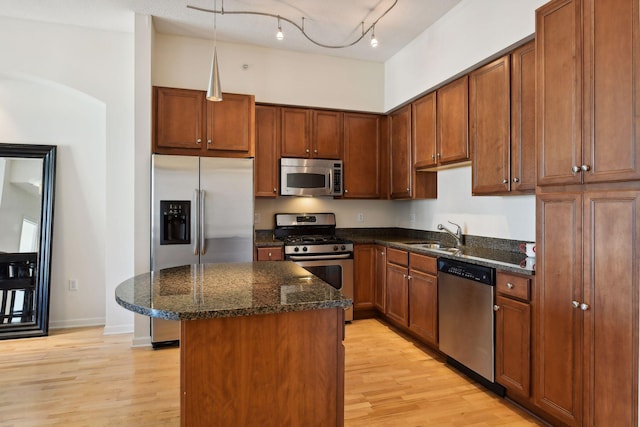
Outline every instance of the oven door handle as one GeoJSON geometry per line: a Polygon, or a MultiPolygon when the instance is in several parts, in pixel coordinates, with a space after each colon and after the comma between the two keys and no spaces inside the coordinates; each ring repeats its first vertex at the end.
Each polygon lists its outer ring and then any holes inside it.
{"type": "Polygon", "coordinates": [[[303,256],[290,255],[290,259],[293,261],[306,261],[319,260],[342,259],[346,259],[351,257],[351,254],[347,253],[348,254],[328,255],[303,256]]]}

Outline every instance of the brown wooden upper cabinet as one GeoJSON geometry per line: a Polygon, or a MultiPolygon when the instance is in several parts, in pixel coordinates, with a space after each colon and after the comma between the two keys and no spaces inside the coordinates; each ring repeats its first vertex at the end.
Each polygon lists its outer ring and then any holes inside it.
{"type": "Polygon", "coordinates": [[[391,178],[390,182],[391,186],[391,199],[411,198],[412,174],[413,167],[411,159],[411,106],[408,105],[390,114],[390,138],[391,178]]]}
{"type": "Polygon", "coordinates": [[[467,74],[437,90],[437,151],[436,156],[438,164],[441,165],[465,161],[470,159],[468,131],[468,85],[469,79],[467,74]]]}
{"type": "Polygon", "coordinates": [[[437,166],[437,157],[438,151],[436,135],[436,92],[434,91],[423,96],[411,104],[412,112],[412,128],[414,164],[415,168],[425,168],[437,166]]]}
{"type": "Polygon", "coordinates": [[[254,148],[255,103],[253,95],[224,94],[221,102],[206,102],[205,91],[160,87],[153,87],[153,112],[152,149],[154,153],[167,154],[230,157],[254,157],[254,148]]]}
{"type": "Polygon", "coordinates": [[[472,190],[473,195],[519,193],[533,193],[535,189],[535,42],[529,42],[512,52],[470,73],[469,87],[470,99],[470,136],[473,155],[472,190]]]}
{"type": "Polygon", "coordinates": [[[257,105],[255,109],[256,123],[254,171],[254,195],[257,197],[277,197],[279,192],[279,180],[280,120],[280,107],[273,106],[257,105]]]}
{"type": "Polygon", "coordinates": [[[555,0],[538,9],[536,26],[537,86],[536,113],[539,118],[537,126],[538,184],[543,185],[623,181],[640,179],[640,100],[638,94],[640,75],[638,18],[638,0],[613,0],[606,3],[595,0],[555,0]]]}
{"type": "Polygon", "coordinates": [[[470,121],[470,136],[473,153],[472,184],[472,191],[473,195],[508,192],[510,187],[510,57],[506,55],[472,72],[469,78],[470,105],[469,109],[470,121]]]}
{"type": "Polygon", "coordinates": [[[409,104],[389,114],[390,156],[390,198],[395,199],[412,199],[437,198],[437,172],[417,172],[414,165],[412,151],[414,144],[412,137],[412,105],[409,104]]]}
{"type": "Polygon", "coordinates": [[[343,174],[344,198],[365,198],[369,199],[382,197],[381,184],[381,160],[382,150],[381,123],[384,117],[374,114],[344,113],[344,170],[343,174]]]}
{"type": "Polygon", "coordinates": [[[343,115],[342,111],[316,110],[300,108],[288,108],[282,108],[281,115],[281,157],[341,159],[342,151],[343,115]]]}

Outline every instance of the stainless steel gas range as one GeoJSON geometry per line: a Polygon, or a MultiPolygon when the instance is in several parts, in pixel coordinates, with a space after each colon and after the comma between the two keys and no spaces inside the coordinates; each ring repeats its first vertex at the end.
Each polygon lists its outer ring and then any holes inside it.
{"type": "MultiPolygon", "coordinates": [[[[353,243],[335,235],[336,227],[335,214],[331,213],[298,214],[286,213],[277,213],[275,217],[274,237],[284,242],[285,259],[294,262],[339,290],[347,297],[353,299],[353,243]]],[[[353,320],[353,308],[345,309],[345,320],[349,321],[353,320]]]]}

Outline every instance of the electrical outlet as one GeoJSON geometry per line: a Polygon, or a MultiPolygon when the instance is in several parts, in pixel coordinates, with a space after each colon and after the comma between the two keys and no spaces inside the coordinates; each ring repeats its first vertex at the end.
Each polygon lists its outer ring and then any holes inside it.
{"type": "Polygon", "coordinates": [[[357,221],[360,222],[364,222],[364,213],[358,213],[357,217],[357,221]]]}
{"type": "Polygon", "coordinates": [[[261,220],[261,214],[259,212],[255,212],[257,213],[254,213],[254,224],[260,224],[261,220]]]}
{"type": "Polygon", "coordinates": [[[72,291],[77,291],[78,289],[78,280],[76,279],[69,279],[69,290],[72,291]]]}

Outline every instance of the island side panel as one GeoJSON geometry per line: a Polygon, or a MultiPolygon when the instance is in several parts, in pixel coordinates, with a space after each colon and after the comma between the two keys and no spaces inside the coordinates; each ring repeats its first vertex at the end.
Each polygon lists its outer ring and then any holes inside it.
{"type": "Polygon", "coordinates": [[[290,425],[344,425],[344,310],[340,308],[250,316],[181,321],[181,426],[290,425]]]}

